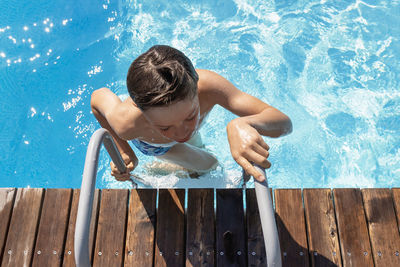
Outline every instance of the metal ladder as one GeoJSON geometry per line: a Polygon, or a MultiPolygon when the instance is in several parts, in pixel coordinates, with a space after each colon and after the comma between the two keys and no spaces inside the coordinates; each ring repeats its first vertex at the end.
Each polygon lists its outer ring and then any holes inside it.
{"type": "MultiPolygon", "coordinates": [[[[112,160],[120,172],[126,172],[125,164],[109,132],[106,129],[102,128],[95,131],[90,140],[87,151],[79,200],[75,231],[74,243],[75,261],[77,267],[91,267],[89,255],[89,233],[95,187],[96,181],[98,161],[101,144],[103,143],[107,150],[112,160]]],[[[267,179],[261,183],[255,180],[255,187],[256,195],[260,216],[266,251],[266,254],[268,267],[274,266],[281,267],[281,254],[279,240],[271,197],[269,191],[267,179]]],[[[255,166],[257,170],[264,174],[265,179],[265,170],[255,166]]]]}

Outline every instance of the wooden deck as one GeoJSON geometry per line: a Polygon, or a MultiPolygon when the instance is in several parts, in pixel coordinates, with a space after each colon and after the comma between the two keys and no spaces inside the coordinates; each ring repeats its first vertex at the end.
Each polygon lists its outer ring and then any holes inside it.
{"type": "MultiPolygon", "coordinates": [[[[96,191],[91,228],[91,256],[94,266],[218,266],[265,266],[265,254],[254,189],[243,190],[239,189],[189,189],[186,197],[183,189],[169,190],[165,189],[113,190],[106,189],[96,191]]],[[[283,266],[400,266],[400,189],[293,189],[276,189],[274,193],[276,217],[281,244],[283,266]]],[[[1,267],[36,266],[74,266],[73,240],[79,190],[65,189],[12,189],[2,188],[0,192],[0,257],[1,267]]]]}

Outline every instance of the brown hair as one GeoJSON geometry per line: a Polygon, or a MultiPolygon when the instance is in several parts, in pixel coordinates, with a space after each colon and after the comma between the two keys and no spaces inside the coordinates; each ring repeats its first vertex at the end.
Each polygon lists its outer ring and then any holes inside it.
{"type": "Polygon", "coordinates": [[[157,45],[152,47],[133,61],[128,71],[127,78],[127,86],[130,96],[139,108],[144,110],[154,106],[165,106],[177,101],[182,100],[189,96],[194,96],[197,91],[198,76],[191,62],[181,51],[166,45],[157,45]]]}

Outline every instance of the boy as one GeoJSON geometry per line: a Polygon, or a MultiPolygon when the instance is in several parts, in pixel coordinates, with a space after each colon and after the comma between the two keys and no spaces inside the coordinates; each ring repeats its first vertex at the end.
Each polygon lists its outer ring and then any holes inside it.
{"type": "Polygon", "coordinates": [[[206,116],[216,104],[220,105],[240,117],[229,122],[226,128],[231,153],[236,162],[250,175],[261,182],[265,178],[252,166],[252,162],[264,168],[269,168],[271,164],[267,159],[269,155],[269,148],[260,135],[278,137],[292,132],[292,125],[289,117],[258,99],[238,90],[233,84],[214,72],[194,68],[190,60],[180,51],[168,46],[158,45],[153,47],[133,61],[129,69],[127,77],[127,85],[130,96],[123,102],[107,88],[102,88],[94,91],[91,97],[91,105],[93,113],[103,128],[109,130],[115,141],[127,168],[127,173],[119,173],[115,165],[111,162],[112,175],[119,180],[126,180],[130,178],[130,172],[137,166],[138,160],[131,147],[128,143],[129,139],[142,153],[174,163],[194,172],[203,173],[213,169],[217,164],[216,158],[199,147],[199,136],[197,132],[206,116]]]}

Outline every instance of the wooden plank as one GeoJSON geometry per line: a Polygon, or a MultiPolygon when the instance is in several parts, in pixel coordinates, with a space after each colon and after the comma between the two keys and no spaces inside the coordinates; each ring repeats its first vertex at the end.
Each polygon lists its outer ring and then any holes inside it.
{"type": "MultiPolygon", "coordinates": [[[[80,189],[74,189],[73,192],[71,208],[68,226],[66,242],[64,250],[63,267],[75,267],[74,240],[75,230],[75,226],[77,214],[78,205],[79,201],[80,189]]],[[[89,245],[90,259],[92,263],[93,257],[93,250],[97,227],[97,223],[99,206],[99,189],[95,189],[93,204],[92,210],[90,228],[89,239],[89,245]]]]}
{"type": "Polygon", "coordinates": [[[338,235],[332,198],[332,194],[330,189],[304,189],[303,192],[308,235],[309,250],[311,254],[311,262],[313,266],[342,266],[338,235]]]}
{"type": "Polygon", "coordinates": [[[126,238],[125,259],[124,266],[152,266],[154,254],[154,241],[156,217],[156,202],[157,190],[153,189],[139,189],[135,190],[131,190],[129,205],[127,232],[126,238]]]}
{"type": "Polygon", "coordinates": [[[255,189],[251,188],[252,189],[246,189],[246,210],[247,232],[247,237],[248,259],[248,266],[267,266],[267,265],[264,241],[262,229],[258,207],[255,189]]]}
{"type": "Polygon", "coordinates": [[[395,208],[397,217],[398,227],[400,233],[400,188],[393,188],[392,191],[394,203],[395,208]]]}
{"type": "Polygon", "coordinates": [[[30,266],[33,253],[34,245],[38,223],[39,221],[42,198],[43,194],[43,189],[17,189],[10,225],[1,267],[10,266],[8,267],[23,266],[30,266]]]}
{"type": "Polygon", "coordinates": [[[353,189],[350,188],[346,189],[333,189],[334,194],[335,210],[339,232],[340,244],[343,266],[373,266],[373,259],[372,257],[367,225],[362,201],[362,197],[360,189],[353,189]]]}
{"type": "Polygon", "coordinates": [[[374,260],[376,266],[400,266],[400,256],[397,255],[400,251],[400,239],[392,197],[389,189],[363,189],[362,193],[367,221],[368,223],[369,233],[374,260]]]}
{"type": "Polygon", "coordinates": [[[128,189],[105,189],[101,191],[101,200],[98,223],[98,228],[97,232],[95,250],[93,262],[93,266],[122,266],[124,253],[124,243],[128,204],[128,189]]]}
{"type": "Polygon", "coordinates": [[[283,266],[309,266],[307,236],[303,204],[301,192],[301,189],[280,189],[275,191],[275,198],[276,216],[278,232],[280,239],[280,244],[282,256],[282,262],[283,266]]]}
{"type": "Polygon", "coordinates": [[[186,266],[199,266],[203,267],[210,266],[214,266],[214,253],[215,251],[214,246],[215,240],[214,217],[214,189],[189,189],[188,192],[187,221],[186,250],[186,266]]]}
{"type": "Polygon", "coordinates": [[[70,189],[47,189],[45,192],[38,232],[33,258],[33,267],[38,267],[45,266],[49,267],[56,266],[60,266],[61,264],[63,253],[64,243],[66,235],[72,190],[70,189]]]}
{"type": "Polygon", "coordinates": [[[216,252],[217,266],[247,266],[247,251],[246,247],[245,224],[243,205],[243,200],[242,189],[217,189],[217,203],[216,226],[216,252]]]}
{"type": "Polygon", "coordinates": [[[160,189],[159,194],[156,239],[155,266],[184,266],[184,213],[185,189],[160,189]]]}
{"type": "Polygon", "coordinates": [[[11,215],[14,198],[16,190],[15,188],[0,188],[0,263],[1,263],[4,250],[4,248],[7,237],[11,215]]]}

